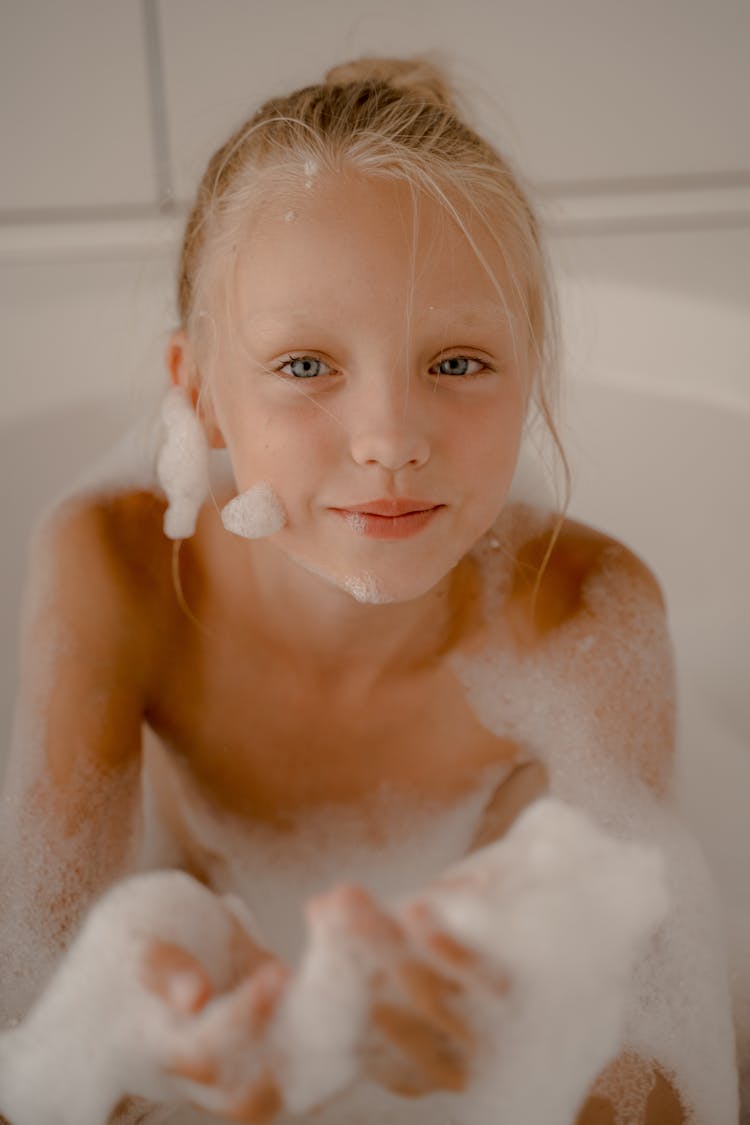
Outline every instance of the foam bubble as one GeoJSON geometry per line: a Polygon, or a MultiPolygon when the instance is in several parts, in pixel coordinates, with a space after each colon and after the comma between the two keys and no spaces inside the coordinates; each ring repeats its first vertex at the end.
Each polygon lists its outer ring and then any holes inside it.
{"type": "Polygon", "coordinates": [[[161,416],[165,429],[165,439],[159,452],[156,469],[159,481],[169,501],[164,520],[164,534],[173,539],[188,538],[194,534],[199,510],[208,493],[209,484],[208,469],[208,448],[201,424],[182,387],[172,386],[165,395],[161,409],[161,416]]]}
{"type": "Polygon", "coordinates": [[[308,159],[304,165],[304,172],[306,177],[305,184],[306,189],[310,189],[313,183],[313,179],[319,171],[319,164],[316,160],[308,159]]]}
{"type": "Polygon", "coordinates": [[[181,945],[204,967],[217,994],[232,987],[242,967],[237,962],[236,919],[228,905],[185,873],[173,871],[134,876],[109,890],[90,913],[83,928],[45,990],[21,1024],[0,1036],[0,1109],[17,1125],[55,1125],[60,1122],[82,1125],[101,1125],[123,1095],[134,1095],[159,1102],[174,1102],[186,1098],[193,1087],[167,1070],[172,1059],[190,1047],[203,1016],[181,1015],[145,986],[141,978],[145,951],[152,938],[181,945]]]}
{"type": "MultiPolygon", "coordinates": [[[[464,1125],[485,1125],[488,1120],[524,1121],[524,1125],[568,1125],[601,1067],[616,1053],[625,1015],[630,978],[637,951],[665,914],[666,906],[661,859],[655,850],[611,840],[580,813],[549,798],[527,810],[506,837],[452,867],[418,898],[431,904],[444,928],[483,953],[511,982],[510,992],[499,995],[476,983],[464,1003],[470,1022],[484,1030],[485,1053],[476,1069],[469,1089],[459,1098],[441,1095],[440,1105],[452,1104],[464,1125]],[[533,1080],[543,1070],[544,1084],[533,1080]]],[[[366,947],[357,943],[340,921],[335,903],[310,920],[310,942],[274,1025],[274,1040],[285,1061],[283,1070],[285,1099],[292,1112],[304,1112],[354,1079],[368,1008],[368,975],[373,968],[366,947]],[[326,1010],[325,1028],[320,1023],[320,1011],[326,1010]]],[[[393,906],[406,907],[408,898],[393,906]]]]}
{"type": "Polygon", "coordinates": [[[376,605],[390,603],[393,599],[380,588],[377,578],[369,572],[363,572],[362,574],[353,576],[346,576],[343,581],[343,586],[359,603],[376,605]]]}
{"type": "Polygon", "coordinates": [[[357,534],[364,534],[367,527],[367,520],[360,512],[347,512],[344,517],[345,521],[353,532],[357,534]]]}
{"type": "Polygon", "coordinates": [[[286,515],[280,499],[269,483],[261,481],[232,499],[222,510],[221,515],[223,526],[232,533],[247,539],[256,539],[270,536],[281,530],[286,525],[286,515]]]}
{"type": "MultiPolygon", "coordinates": [[[[688,1105],[688,1122],[736,1123],[737,1085],[726,945],[716,890],[700,848],[676,815],[665,772],[664,740],[670,736],[663,712],[673,697],[671,646],[664,615],[647,584],[624,582],[616,551],[581,592],[581,609],[530,652],[502,638],[479,654],[455,654],[449,659],[480,722],[495,734],[523,744],[546,764],[552,794],[584,810],[620,839],[656,845],[665,857],[667,885],[671,904],[669,914],[636,966],[622,1048],[659,1063],[671,1075],[688,1105]]],[[[492,556],[486,553],[482,563],[494,577],[484,584],[486,600],[497,595],[492,556]]]]}

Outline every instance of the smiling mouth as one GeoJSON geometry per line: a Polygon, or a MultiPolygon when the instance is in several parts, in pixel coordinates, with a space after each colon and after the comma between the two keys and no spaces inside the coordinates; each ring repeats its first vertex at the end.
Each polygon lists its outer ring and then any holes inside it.
{"type": "Polygon", "coordinates": [[[364,537],[380,539],[403,539],[416,534],[428,525],[446,505],[439,505],[407,512],[398,515],[381,515],[376,513],[342,509],[332,509],[335,513],[344,519],[355,533],[364,537]]]}
{"type": "Polygon", "coordinates": [[[442,505],[436,505],[430,502],[403,497],[401,498],[386,498],[356,505],[338,510],[347,511],[354,514],[373,515],[384,517],[398,517],[423,511],[431,510],[442,505]]]}

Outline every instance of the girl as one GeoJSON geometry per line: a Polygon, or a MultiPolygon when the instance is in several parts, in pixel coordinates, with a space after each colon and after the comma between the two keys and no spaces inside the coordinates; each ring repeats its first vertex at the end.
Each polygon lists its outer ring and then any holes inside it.
{"type": "MultiPolygon", "coordinates": [[[[20,694],[5,787],[3,830],[4,985],[8,1020],[41,1010],[85,917],[109,918],[105,942],[130,925],[143,899],[95,899],[138,867],[188,871],[194,912],[214,917],[228,956],[219,982],[214,950],[137,914],[148,940],[131,966],[127,952],[94,989],[85,956],[67,978],[101,1041],[122,1024],[133,991],[143,987],[167,1011],[187,1019],[221,1011],[203,1037],[157,1061],[159,1077],[223,1118],[252,1122],[282,1120],[286,1090],[271,1064],[249,1082],[221,1068],[238,1035],[259,1049],[291,981],[299,944],[292,913],[304,905],[309,921],[331,910],[376,964],[359,1062],[372,1109],[342,1120],[414,1120],[437,1092],[464,1090],[482,1036],[459,1006],[469,987],[507,992],[476,951],[439,926],[423,900],[401,911],[385,906],[395,891],[428,883],[453,861],[504,837],[524,809],[551,789],[621,835],[665,838],[674,747],[673,676],[663,597],[650,569],[621,544],[565,516],[565,508],[511,497],[523,440],[540,418],[565,461],[552,416],[558,377],[554,306],[535,215],[507,162],[460,119],[444,76],[429,60],[362,60],[330,70],[324,83],[266,103],[210,160],[187,224],[179,266],[179,327],[170,337],[158,484],[86,490],[58,504],[36,529],[26,598],[20,694]]],[[[579,1099],[577,1124],[709,1122],[732,1121],[733,1061],[725,981],[700,895],[698,912],[664,933],[638,984],[622,1048],[579,1099]]],[[[55,1045],[75,1038],[76,1004],[45,1023],[55,1045]]],[[[124,1096],[112,1120],[140,1120],[147,1103],[124,1096]]],[[[0,1109],[23,1125],[18,1111],[0,1091],[0,1109]]],[[[46,1066],[39,1032],[35,1072],[46,1066]]]]}

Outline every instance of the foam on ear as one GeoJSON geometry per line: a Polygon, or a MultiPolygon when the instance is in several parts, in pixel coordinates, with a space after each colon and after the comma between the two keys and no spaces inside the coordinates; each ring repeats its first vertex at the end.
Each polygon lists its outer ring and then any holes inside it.
{"type": "Polygon", "coordinates": [[[161,417],[165,430],[165,439],[159,452],[156,469],[158,479],[169,501],[169,505],[164,517],[164,533],[171,539],[187,538],[194,535],[198,512],[209,491],[208,458],[208,445],[200,422],[185,391],[180,387],[173,385],[165,395],[161,409],[161,417]]]}

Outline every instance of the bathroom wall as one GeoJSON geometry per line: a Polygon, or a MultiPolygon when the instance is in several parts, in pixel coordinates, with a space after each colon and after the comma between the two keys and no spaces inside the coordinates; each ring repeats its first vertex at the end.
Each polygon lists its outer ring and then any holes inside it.
{"type": "Polygon", "coordinates": [[[3,173],[0,183],[0,339],[4,413],[11,419],[117,390],[132,396],[133,407],[163,379],[162,351],[174,314],[172,291],[176,240],[195,181],[212,149],[264,96],[317,80],[335,62],[367,53],[445,52],[476,121],[517,163],[536,194],[558,275],[567,282],[571,368],[604,380],[650,380],[675,390],[688,379],[692,389],[750,404],[750,134],[746,121],[750,98],[750,6],[743,0],[522,0],[176,0],[2,0],[0,7],[0,129],[3,173]],[[699,308],[707,298],[723,307],[719,339],[701,333],[699,308]],[[645,288],[654,290],[653,316],[627,298],[645,288]],[[615,286],[617,303],[597,304],[598,294],[615,286]],[[686,317],[684,297],[695,299],[696,317],[686,317]]]}

